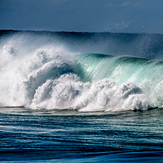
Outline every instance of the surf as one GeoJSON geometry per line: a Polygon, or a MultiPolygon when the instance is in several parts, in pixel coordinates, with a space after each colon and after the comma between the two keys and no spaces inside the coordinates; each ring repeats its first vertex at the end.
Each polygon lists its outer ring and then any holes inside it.
{"type": "Polygon", "coordinates": [[[23,31],[1,31],[0,42],[0,53],[1,57],[0,66],[0,103],[1,107],[6,106],[21,106],[33,109],[45,109],[50,110],[54,109],[61,110],[69,109],[81,112],[95,112],[100,111],[105,112],[112,111],[135,110],[146,110],[150,108],[160,107],[163,105],[162,90],[163,79],[162,74],[163,63],[161,58],[162,50],[162,35],[119,34],[101,33],[81,33],[59,32],[45,32],[23,31]],[[140,48],[132,48],[135,46],[140,48]],[[146,45],[144,48],[142,45],[146,45]]]}

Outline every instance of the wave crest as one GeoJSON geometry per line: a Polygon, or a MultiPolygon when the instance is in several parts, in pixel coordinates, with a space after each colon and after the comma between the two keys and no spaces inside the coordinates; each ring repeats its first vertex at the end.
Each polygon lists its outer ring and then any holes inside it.
{"type": "MultiPolygon", "coordinates": [[[[86,47],[90,45],[94,45],[93,43],[86,45],[91,36],[96,36],[92,34],[88,35],[81,34],[68,37],[66,33],[58,37],[61,42],[67,43],[67,45],[57,43],[56,39],[47,38],[44,40],[42,36],[37,36],[33,46],[31,43],[30,37],[34,38],[33,34],[29,35],[26,32],[27,37],[23,35],[15,35],[7,40],[4,41],[0,48],[1,57],[0,64],[0,105],[13,106],[24,106],[33,109],[69,109],[88,112],[93,111],[110,111],[133,110],[140,110],[163,105],[162,92],[163,84],[162,80],[163,62],[159,61],[126,56],[114,56],[111,52],[107,55],[96,53],[81,53],[76,50],[79,46],[86,47]],[[72,49],[66,46],[70,45],[71,43],[72,49]],[[74,42],[72,41],[78,40],[78,42],[74,42]],[[78,37],[82,37],[79,40],[78,37]]],[[[109,38],[116,37],[116,35],[110,35],[109,38]]],[[[118,51],[119,55],[121,51],[121,47],[118,51]]],[[[103,35],[99,35],[101,40],[103,35]]],[[[126,36],[130,39],[130,34],[126,36]]],[[[96,38],[91,38],[91,41],[95,39],[96,38]]],[[[123,37],[120,34],[122,41],[123,37]]]]}

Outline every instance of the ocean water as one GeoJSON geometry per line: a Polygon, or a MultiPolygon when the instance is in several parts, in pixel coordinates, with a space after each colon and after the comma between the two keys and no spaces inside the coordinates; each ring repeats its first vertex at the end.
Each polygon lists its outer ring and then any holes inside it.
{"type": "Polygon", "coordinates": [[[0,142],[0,161],[13,162],[118,162],[162,162],[163,158],[163,109],[162,111],[163,101],[163,35],[155,34],[127,34],[105,33],[56,32],[42,31],[22,31],[0,30],[0,142]]]}

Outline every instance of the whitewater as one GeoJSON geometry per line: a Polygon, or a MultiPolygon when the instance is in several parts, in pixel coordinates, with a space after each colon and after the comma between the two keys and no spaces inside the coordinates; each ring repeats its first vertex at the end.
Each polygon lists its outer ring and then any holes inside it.
{"type": "Polygon", "coordinates": [[[101,33],[86,33],[64,32],[45,32],[23,31],[2,31],[0,37],[0,53],[1,57],[0,64],[0,106],[21,106],[33,109],[72,109],[80,112],[103,111],[143,110],[151,108],[162,107],[163,103],[162,93],[163,91],[163,63],[162,59],[163,49],[163,35],[137,34],[123,34],[101,33]]]}
{"type": "Polygon", "coordinates": [[[93,162],[97,163],[110,162],[152,162],[162,162],[163,158],[163,98],[162,94],[163,90],[163,34],[139,34],[111,33],[107,32],[101,33],[73,32],[28,31],[0,30],[0,162],[6,162],[19,163],[23,162],[78,163],[93,162]]]}

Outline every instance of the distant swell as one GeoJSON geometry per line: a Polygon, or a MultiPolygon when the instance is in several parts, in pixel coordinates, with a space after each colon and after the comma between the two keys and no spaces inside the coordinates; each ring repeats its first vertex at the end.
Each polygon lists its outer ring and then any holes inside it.
{"type": "MultiPolygon", "coordinates": [[[[144,110],[153,107],[158,107],[163,105],[163,99],[162,95],[163,89],[163,64],[162,59],[152,60],[145,56],[148,54],[146,52],[143,58],[139,58],[140,52],[139,54],[132,51],[129,45],[126,41],[126,36],[132,43],[132,45],[138,46],[138,41],[132,35],[131,39],[127,34],[124,38],[124,34],[117,36],[116,41],[114,35],[107,38],[103,35],[98,34],[96,35],[76,33],[69,36],[67,33],[25,32],[8,32],[1,31],[0,42],[1,42],[0,51],[0,106],[22,106],[34,109],[69,109],[86,112],[95,111],[111,111],[134,110],[144,110]],[[116,48],[111,48],[104,55],[103,48],[109,49],[109,45],[112,46],[114,41],[116,48]],[[124,47],[123,49],[121,44],[118,46],[120,40],[122,41],[124,47]],[[97,35],[101,41],[97,42],[97,35]],[[105,43],[108,39],[108,44],[107,48],[105,43]],[[93,46],[87,46],[87,44],[91,45],[93,46]],[[123,54],[129,54],[127,56],[123,54]]],[[[161,43],[159,45],[153,35],[155,41],[152,45],[152,49],[148,49],[149,54],[154,51],[159,59],[162,53],[161,43]],[[153,46],[157,43],[157,47],[157,48],[153,46]]],[[[142,56],[146,48],[137,50],[137,52],[140,51],[142,56]]],[[[149,43],[150,43],[148,34],[147,36],[149,43]]]]}

